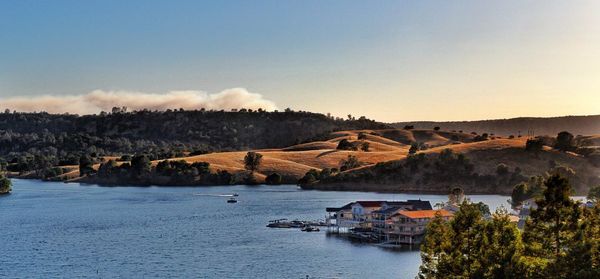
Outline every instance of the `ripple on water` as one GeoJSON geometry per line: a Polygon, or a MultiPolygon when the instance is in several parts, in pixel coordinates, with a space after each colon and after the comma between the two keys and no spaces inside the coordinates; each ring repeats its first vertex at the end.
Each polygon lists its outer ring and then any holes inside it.
{"type": "MultiPolygon", "coordinates": [[[[354,243],[335,237],[329,237],[324,233],[306,233],[293,229],[270,229],[265,227],[268,221],[280,218],[317,220],[324,218],[324,207],[338,206],[354,200],[399,200],[421,198],[435,203],[447,199],[444,195],[413,195],[341,192],[300,191],[296,186],[252,187],[238,186],[216,187],[103,187],[24,180],[14,180],[13,194],[0,200],[0,226],[3,236],[2,248],[3,262],[0,266],[0,277],[25,277],[44,278],[67,277],[87,277],[162,278],[166,277],[221,278],[304,278],[309,275],[313,278],[414,278],[420,262],[418,251],[395,252],[368,245],[354,243]],[[227,204],[223,193],[240,193],[238,204],[227,204]]],[[[507,196],[473,196],[474,201],[484,200],[491,203],[492,210],[500,204],[506,204],[507,196]]]]}

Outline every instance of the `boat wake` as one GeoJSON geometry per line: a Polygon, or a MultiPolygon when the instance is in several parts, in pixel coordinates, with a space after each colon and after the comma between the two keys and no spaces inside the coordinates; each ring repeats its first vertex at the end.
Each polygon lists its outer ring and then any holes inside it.
{"type": "Polygon", "coordinates": [[[234,194],[205,194],[195,193],[191,195],[197,196],[201,196],[218,197],[234,197],[238,195],[234,194]]]}

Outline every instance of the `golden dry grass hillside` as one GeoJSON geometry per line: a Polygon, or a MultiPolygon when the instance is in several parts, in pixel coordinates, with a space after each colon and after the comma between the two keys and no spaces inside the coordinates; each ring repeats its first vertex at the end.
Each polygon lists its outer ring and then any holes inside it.
{"type": "MultiPolygon", "coordinates": [[[[505,164],[511,171],[518,168],[521,173],[527,176],[540,174],[549,169],[551,165],[567,166],[585,180],[599,176],[599,170],[581,155],[568,152],[560,152],[546,146],[542,151],[533,153],[525,151],[526,137],[506,138],[492,137],[483,141],[475,141],[476,135],[456,132],[428,130],[381,129],[383,130],[355,130],[334,132],[317,140],[278,149],[266,149],[252,150],[263,155],[262,161],[255,175],[259,182],[263,182],[266,176],[277,172],[289,182],[294,182],[301,178],[311,169],[319,171],[325,168],[339,169],[342,161],[351,155],[357,158],[362,166],[343,172],[348,173],[368,171],[378,163],[385,162],[402,162],[406,161],[411,145],[417,142],[420,147],[417,152],[433,158],[446,149],[450,149],[455,153],[462,153],[474,164],[474,172],[480,174],[494,173],[499,164],[505,164]],[[357,145],[368,143],[368,151],[360,150],[338,150],[337,146],[342,139],[357,145]]],[[[200,162],[209,162],[211,171],[225,170],[235,175],[244,176],[247,172],[244,167],[244,157],[248,151],[213,153],[169,159],[170,160],[184,160],[189,163],[200,162]]],[[[79,180],[77,166],[64,166],[69,170],[61,175],[60,180],[79,180]]],[[[589,136],[585,138],[591,144],[595,144],[599,136],[589,136]]],[[[104,159],[116,159],[116,156],[104,159]]],[[[156,166],[158,160],[151,163],[156,166]]],[[[98,169],[99,163],[93,167],[98,169]]]]}
{"type": "MultiPolygon", "coordinates": [[[[290,178],[300,179],[309,169],[340,168],[340,162],[350,155],[356,156],[365,167],[381,162],[405,159],[408,154],[411,143],[417,142],[426,146],[425,150],[418,151],[428,154],[438,153],[445,149],[451,149],[456,152],[465,154],[474,162],[477,170],[483,173],[494,170],[499,163],[503,163],[513,167],[519,166],[525,174],[534,174],[546,169],[550,162],[567,165],[579,171],[594,173],[598,171],[584,159],[577,155],[555,151],[548,148],[538,154],[532,154],[524,151],[526,138],[495,138],[484,141],[473,142],[474,135],[447,131],[387,129],[383,130],[358,130],[334,132],[325,140],[304,143],[280,149],[254,150],[264,156],[258,172],[261,177],[275,172],[290,178]],[[337,145],[343,138],[353,142],[369,142],[369,151],[336,150],[337,145]]],[[[174,160],[184,160],[190,163],[202,161],[210,163],[212,170],[225,170],[235,173],[244,172],[244,158],[246,151],[207,154],[195,156],[170,159],[174,160]]]]}

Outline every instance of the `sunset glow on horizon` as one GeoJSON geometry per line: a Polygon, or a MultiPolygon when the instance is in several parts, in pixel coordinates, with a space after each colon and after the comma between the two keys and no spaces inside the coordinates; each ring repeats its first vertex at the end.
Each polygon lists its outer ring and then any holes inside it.
{"type": "MultiPolygon", "coordinates": [[[[83,100],[92,92],[137,92],[151,96],[173,92],[195,92],[196,104],[221,108],[209,98],[227,90],[240,89],[247,93],[235,106],[265,106],[328,113],[338,116],[350,114],[388,122],[418,120],[469,120],[537,116],[587,115],[600,114],[600,1],[390,1],[367,2],[355,1],[175,1],[64,1],[4,1],[0,3],[0,109],[47,109],[43,100],[52,100],[55,104],[72,99],[83,100]]],[[[171,100],[168,95],[159,99],[171,100]]]]}

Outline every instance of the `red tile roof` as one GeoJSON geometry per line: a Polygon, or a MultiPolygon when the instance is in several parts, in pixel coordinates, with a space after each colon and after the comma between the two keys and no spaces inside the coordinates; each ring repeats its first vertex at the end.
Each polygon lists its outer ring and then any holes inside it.
{"type": "Polygon", "coordinates": [[[384,201],[357,201],[356,203],[360,204],[363,207],[381,207],[381,206],[384,201]]]}

